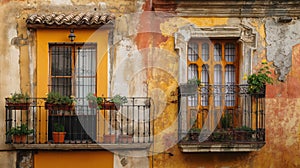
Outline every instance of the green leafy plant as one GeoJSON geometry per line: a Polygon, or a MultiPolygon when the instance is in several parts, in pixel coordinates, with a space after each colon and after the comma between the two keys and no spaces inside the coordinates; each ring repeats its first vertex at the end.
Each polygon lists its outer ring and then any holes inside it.
{"type": "Polygon", "coordinates": [[[104,101],[104,98],[102,97],[98,97],[94,94],[92,93],[88,93],[88,95],[86,97],[87,100],[93,103],[95,103],[99,105],[100,104],[104,101]]]}
{"type": "Polygon", "coordinates": [[[225,113],[221,118],[221,122],[222,128],[226,128],[224,129],[228,128],[231,128],[232,126],[232,115],[230,113],[226,112],[225,113]]]}
{"type": "Polygon", "coordinates": [[[246,126],[242,126],[237,128],[234,130],[241,131],[252,132],[253,131],[252,128],[246,126]]]}
{"type": "Polygon", "coordinates": [[[74,96],[64,96],[57,92],[51,92],[47,94],[46,103],[60,105],[73,105],[75,103],[75,99],[74,96]]]}
{"type": "Polygon", "coordinates": [[[264,88],[265,84],[273,84],[273,79],[274,78],[270,77],[271,71],[270,73],[269,67],[266,60],[263,60],[262,62],[262,66],[257,72],[257,73],[252,74],[247,77],[247,82],[249,85],[248,92],[252,94],[255,93],[261,93],[264,88]]]}
{"type": "Polygon", "coordinates": [[[190,79],[186,82],[189,84],[195,84],[196,86],[200,86],[201,82],[201,80],[197,78],[194,78],[190,79]]]}
{"type": "Polygon", "coordinates": [[[53,130],[53,132],[65,132],[65,130],[64,125],[58,123],[54,123],[53,127],[54,125],[53,130]]]}
{"type": "Polygon", "coordinates": [[[127,98],[124,96],[122,96],[118,94],[114,96],[109,100],[112,102],[118,105],[120,105],[124,104],[128,102],[127,98]]]}
{"type": "Polygon", "coordinates": [[[198,141],[199,135],[201,131],[201,129],[196,127],[192,127],[188,132],[187,136],[187,140],[190,141],[198,141]]]}
{"type": "Polygon", "coordinates": [[[21,124],[21,125],[14,127],[13,127],[5,134],[10,135],[28,135],[33,133],[33,129],[28,129],[28,126],[25,124],[21,124]]]}
{"type": "Polygon", "coordinates": [[[189,132],[190,133],[198,133],[198,135],[201,131],[201,129],[199,128],[194,128],[194,127],[190,129],[189,132]]]}
{"type": "Polygon", "coordinates": [[[29,99],[30,99],[29,95],[26,93],[19,92],[21,93],[14,92],[16,93],[11,94],[10,96],[6,98],[6,101],[9,103],[29,103],[29,99]]]}

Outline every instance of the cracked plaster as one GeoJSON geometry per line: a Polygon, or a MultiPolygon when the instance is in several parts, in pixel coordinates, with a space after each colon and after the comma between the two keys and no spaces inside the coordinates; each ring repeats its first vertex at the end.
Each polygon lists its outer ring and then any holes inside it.
{"type": "Polygon", "coordinates": [[[278,23],[274,18],[272,19],[267,19],[265,25],[266,31],[267,53],[267,57],[268,61],[272,61],[275,67],[276,73],[279,75],[278,80],[283,81],[285,81],[287,75],[290,71],[292,64],[292,47],[299,43],[300,39],[299,26],[300,28],[300,22],[299,20],[295,20],[290,23],[278,23]]]}

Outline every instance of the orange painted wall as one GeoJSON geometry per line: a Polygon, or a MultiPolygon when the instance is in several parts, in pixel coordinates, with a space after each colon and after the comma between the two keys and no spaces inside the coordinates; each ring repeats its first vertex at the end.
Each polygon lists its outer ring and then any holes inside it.
{"type": "Polygon", "coordinates": [[[54,152],[50,151],[42,152],[39,151],[38,153],[34,155],[34,167],[37,168],[75,168],[79,167],[86,168],[112,168],[113,166],[113,160],[112,153],[105,151],[68,151],[54,152]]]}

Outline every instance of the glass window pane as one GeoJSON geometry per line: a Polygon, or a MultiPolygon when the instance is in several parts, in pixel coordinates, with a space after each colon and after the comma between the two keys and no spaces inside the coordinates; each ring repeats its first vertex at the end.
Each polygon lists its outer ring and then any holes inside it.
{"type": "MultiPolygon", "coordinates": [[[[198,79],[198,66],[195,64],[191,64],[190,66],[189,64],[188,71],[188,79],[198,79]]],[[[189,96],[188,99],[188,105],[191,106],[197,106],[198,104],[198,95],[194,96],[189,96]]]]}
{"type": "Polygon", "coordinates": [[[201,105],[204,106],[208,106],[208,93],[209,95],[208,89],[209,85],[208,87],[209,81],[209,66],[207,64],[203,64],[205,65],[202,65],[201,78],[201,84],[205,84],[204,85],[201,89],[201,105]]]}
{"type": "Polygon", "coordinates": [[[221,85],[222,83],[222,68],[220,64],[218,64],[214,66],[214,84],[217,85],[221,85]]]}
{"type": "Polygon", "coordinates": [[[72,74],[72,48],[69,46],[53,46],[51,49],[51,55],[52,53],[51,61],[52,59],[51,68],[51,75],[54,76],[71,76],[72,74]]]}
{"type": "Polygon", "coordinates": [[[196,79],[194,78],[198,79],[198,66],[195,64],[191,64],[190,66],[189,64],[188,71],[188,79],[196,79]]]}
{"type": "Polygon", "coordinates": [[[96,49],[94,48],[78,48],[77,51],[77,57],[75,70],[76,72],[76,76],[95,76],[96,74],[96,49]]]}
{"type": "Polygon", "coordinates": [[[203,43],[202,46],[202,60],[204,61],[208,61],[209,57],[209,45],[207,43],[203,43]]]}
{"type": "Polygon", "coordinates": [[[222,57],[222,48],[221,44],[217,43],[214,45],[214,57],[215,61],[221,61],[222,57]]]}
{"type": "Polygon", "coordinates": [[[96,48],[92,48],[88,46],[84,46],[77,49],[77,56],[75,68],[76,76],[76,97],[81,99],[77,102],[77,105],[87,105],[88,103],[86,99],[85,98],[88,93],[95,93],[96,89],[96,48]]]}
{"type": "Polygon", "coordinates": [[[225,70],[225,84],[228,85],[234,85],[235,83],[235,69],[234,65],[226,65],[225,70]]]}
{"type": "Polygon", "coordinates": [[[189,43],[188,48],[188,60],[191,61],[197,61],[198,59],[198,44],[196,43],[189,43]]]}
{"type": "Polygon", "coordinates": [[[226,89],[225,102],[226,106],[234,106],[235,104],[235,83],[236,85],[235,78],[235,67],[232,65],[226,65],[225,70],[225,79],[226,89]]]}
{"type": "Polygon", "coordinates": [[[214,71],[214,105],[217,106],[221,106],[221,93],[222,85],[221,87],[222,83],[222,69],[221,65],[217,64],[216,66],[215,64],[214,71]]]}
{"type": "Polygon", "coordinates": [[[226,43],[225,46],[225,57],[226,61],[230,62],[234,62],[236,53],[235,54],[236,49],[235,51],[235,45],[232,43],[226,43]]]}
{"type": "Polygon", "coordinates": [[[72,82],[71,78],[54,78],[56,77],[52,78],[51,85],[52,83],[51,87],[51,91],[58,92],[62,94],[63,95],[68,96],[72,95],[72,82]]]}

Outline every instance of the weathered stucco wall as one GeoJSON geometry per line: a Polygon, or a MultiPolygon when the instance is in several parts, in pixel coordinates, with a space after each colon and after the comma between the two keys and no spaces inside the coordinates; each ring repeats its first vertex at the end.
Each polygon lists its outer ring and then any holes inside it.
{"type": "MultiPolygon", "coordinates": [[[[267,58],[270,62],[271,68],[274,73],[276,69],[277,74],[272,74],[276,81],[273,86],[267,86],[266,129],[266,144],[259,152],[245,153],[222,153],[184,154],[179,151],[177,146],[172,147],[177,141],[177,133],[176,126],[171,125],[176,121],[176,113],[172,113],[178,109],[169,103],[165,106],[164,111],[157,119],[155,125],[155,132],[165,131],[161,136],[157,136],[152,150],[161,152],[162,149],[167,149],[166,151],[175,154],[171,156],[165,153],[158,154],[153,157],[153,167],[263,167],[300,167],[299,151],[300,125],[300,118],[297,109],[299,108],[298,91],[299,77],[295,76],[299,73],[299,63],[297,57],[299,57],[299,46],[294,45],[299,42],[299,35],[295,30],[300,21],[296,20],[290,24],[280,25],[277,29],[273,22],[273,18],[265,20],[261,19],[225,19],[203,18],[192,18],[170,19],[172,24],[166,22],[161,24],[161,30],[164,37],[168,37],[166,41],[157,42],[161,48],[174,51],[173,44],[174,44],[173,35],[177,28],[189,23],[193,23],[200,27],[219,26],[236,26],[240,23],[249,25],[254,28],[257,33],[257,47],[253,50],[252,61],[252,72],[259,68],[258,66],[262,59],[267,58]],[[282,83],[276,80],[279,76],[280,81],[284,79],[284,74],[287,74],[287,81],[282,83]],[[292,62],[291,71],[289,71],[290,65],[288,64],[292,62]]],[[[172,95],[168,91],[177,81],[172,83],[172,78],[168,85],[158,85],[148,80],[153,87],[148,87],[150,93],[152,88],[159,88],[163,90],[165,95],[165,100],[171,99],[172,95]]],[[[170,78],[162,73],[159,73],[160,77],[153,80],[158,79],[159,83],[164,81],[160,79],[170,78]]],[[[164,64],[166,67],[170,66],[166,59],[164,64]]],[[[160,54],[156,59],[162,56],[160,54]]]]}
{"type": "Polygon", "coordinates": [[[11,93],[21,91],[26,92],[33,96],[34,96],[34,90],[36,86],[35,75],[36,72],[35,65],[36,58],[35,37],[34,33],[27,30],[25,21],[28,15],[28,14],[44,12],[44,13],[57,12],[68,12],[101,11],[104,13],[114,13],[117,17],[123,13],[130,13],[141,9],[144,1],[126,0],[122,1],[116,0],[99,1],[95,0],[34,0],[5,0],[0,2],[0,21],[1,19],[0,35],[1,39],[0,44],[1,45],[0,52],[0,75],[1,79],[0,86],[1,86],[0,93],[0,108],[2,112],[0,115],[0,133],[1,131],[0,140],[0,167],[6,168],[21,167],[27,167],[22,162],[17,166],[16,161],[17,155],[15,151],[11,150],[10,146],[5,144],[5,106],[4,98],[8,96],[11,93]]]}

